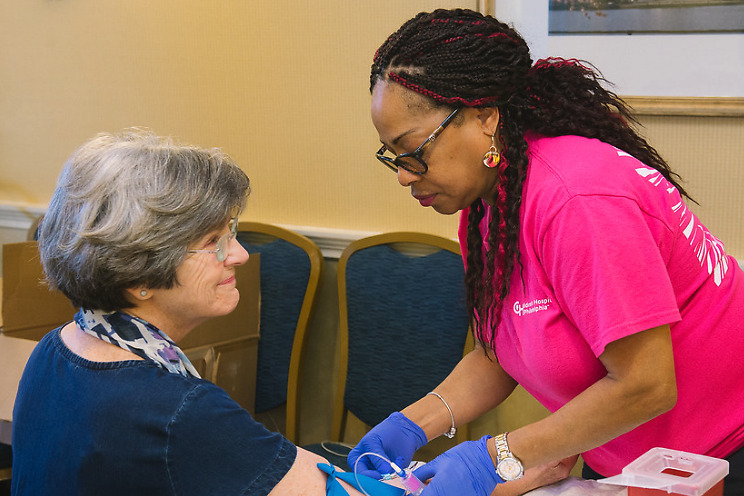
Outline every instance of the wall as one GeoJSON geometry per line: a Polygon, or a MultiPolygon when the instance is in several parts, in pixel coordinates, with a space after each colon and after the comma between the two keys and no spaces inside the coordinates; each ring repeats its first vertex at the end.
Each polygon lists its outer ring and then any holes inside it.
{"type": "MultiPolygon", "coordinates": [[[[287,2],[231,0],[176,0],[109,2],[90,0],[33,0],[25,2],[0,2],[0,164],[0,243],[24,240],[32,218],[44,210],[64,161],[76,146],[99,131],[141,125],[195,144],[223,147],[250,175],[254,189],[244,218],[296,227],[299,231],[338,242],[366,233],[413,229],[454,238],[457,220],[420,207],[389,171],[372,157],[379,144],[369,118],[368,70],[374,50],[401,23],[420,10],[457,6],[475,7],[483,2],[446,0],[376,0],[372,3],[337,0],[287,2]]],[[[686,116],[650,113],[642,115],[643,132],[681,174],[700,205],[693,208],[725,243],[730,253],[744,259],[744,233],[740,230],[744,184],[744,123],[743,112],[730,116],[686,116]]],[[[304,371],[307,387],[303,390],[302,443],[322,440],[330,431],[331,392],[335,371],[328,352],[335,347],[337,326],[334,259],[329,254],[319,310],[313,323],[304,371]]],[[[506,404],[475,423],[472,436],[514,428],[546,413],[522,390],[506,404]]]]}
{"type": "Polygon", "coordinates": [[[744,138],[744,116],[656,116],[642,116],[641,121],[645,127],[641,130],[647,138],[683,178],[683,185],[690,195],[697,201],[698,205],[691,204],[691,208],[711,231],[723,241],[728,252],[740,260],[744,259],[744,230],[742,226],[744,219],[744,138]]]}
{"type": "MultiPolygon", "coordinates": [[[[280,2],[228,0],[206,4],[198,0],[132,1],[103,3],[92,0],[41,1],[0,3],[0,148],[0,229],[17,226],[19,218],[27,223],[45,207],[65,158],[83,141],[101,130],[115,131],[128,126],[144,126],[200,145],[222,147],[233,156],[253,180],[253,192],[245,216],[256,220],[319,230],[374,232],[411,229],[454,237],[457,219],[420,208],[390,172],[372,157],[379,144],[369,117],[368,73],[373,52],[386,36],[414,13],[440,6],[477,7],[485,2],[448,0],[346,2],[342,0],[284,3],[280,2]]],[[[651,116],[643,122],[651,140],[684,176],[700,202],[704,218],[723,239],[733,254],[744,258],[744,247],[734,215],[737,196],[720,192],[742,190],[740,152],[744,127],[741,114],[731,118],[651,116]]],[[[510,2],[496,2],[497,12],[504,8],[510,2]]],[[[509,16],[525,15],[512,10],[502,11],[509,16]]]]}
{"type": "Polygon", "coordinates": [[[114,131],[131,126],[144,126],[191,143],[225,148],[247,172],[255,187],[246,215],[260,221],[307,226],[374,231],[414,227],[443,235],[453,232],[456,221],[413,206],[409,193],[395,185],[395,176],[372,157],[379,144],[369,117],[369,69],[374,51],[394,29],[415,13],[435,7],[476,6],[477,1],[387,0],[356,2],[337,0],[285,2],[230,0],[215,2],[184,0],[101,2],[90,0],[0,2],[0,182],[0,204],[43,206],[48,201],[63,163],[76,146],[99,131],[114,131]]]}

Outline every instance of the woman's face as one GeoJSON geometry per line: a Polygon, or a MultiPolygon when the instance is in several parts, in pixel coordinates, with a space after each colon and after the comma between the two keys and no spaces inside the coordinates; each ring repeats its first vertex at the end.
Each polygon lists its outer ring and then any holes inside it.
{"type": "MultiPolygon", "coordinates": [[[[156,312],[148,319],[145,315],[141,316],[167,332],[172,339],[178,340],[194,327],[209,318],[225,315],[233,311],[238,303],[240,296],[235,284],[235,268],[248,260],[249,255],[233,236],[226,244],[226,257],[223,262],[218,261],[216,254],[207,252],[189,253],[177,270],[177,285],[169,289],[154,289],[147,303],[142,301],[151,312],[156,312]]],[[[229,231],[228,225],[221,229],[208,234],[188,249],[198,250],[215,250],[218,239],[229,231]]]]}
{"type": "MultiPolygon", "coordinates": [[[[498,111],[494,108],[477,109],[473,108],[463,108],[448,127],[431,143],[425,148],[422,159],[428,164],[428,171],[421,176],[400,168],[398,172],[398,182],[405,187],[410,187],[412,196],[423,206],[430,206],[441,214],[452,214],[468,206],[478,198],[491,199],[496,187],[498,176],[497,170],[488,168],[483,163],[483,156],[491,147],[491,137],[498,125],[498,111]]],[[[388,154],[396,155],[416,150],[442,122],[448,115],[448,109],[429,109],[423,97],[395,83],[379,81],[372,92],[371,115],[381,141],[389,149],[388,154]]]]}

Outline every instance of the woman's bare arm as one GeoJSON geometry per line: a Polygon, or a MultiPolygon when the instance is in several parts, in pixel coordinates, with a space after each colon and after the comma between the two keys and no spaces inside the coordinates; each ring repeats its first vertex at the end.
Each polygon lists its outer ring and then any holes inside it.
{"type": "MultiPolygon", "coordinates": [[[[608,374],[546,418],[509,433],[508,439],[511,450],[527,468],[536,466],[577,454],[601,445],[625,433],[672,408],[676,402],[676,383],[670,329],[668,324],[628,336],[609,344],[600,358],[608,374]]],[[[495,460],[495,447],[491,453],[495,460]]]]}
{"type": "MultiPolygon", "coordinates": [[[[522,485],[534,489],[533,484],[547,476],[563,472],[564,465],[558,465],[556,472],[546,468],[603,444],[672,408],[676,402],[676,386],[670,329],[668,324],[628,336],[609,344],[600,358],[607,371],[607,375],[548,417],[509,433],[509,444],[512,451],[523,463],[528,472],[521,483],[511,486],[510,490],[522,485]]],[[[450,375],[436,389],[447,401],[458,425],[469,422],[498,405],[512,392],[517,383],[500,366],[492,355],[485,356],[482,348],[477,348],[464,358],[450,375]]],[[[424,430],[429,440],[449,430],[451,423],[449,413],[438,397],[427,396],[401,411],[424,430]]],[[[488,444],[492,457],[496,459],[495,446],[488,444]]]]}
{"type": "MultiPolygon", "coordinates": [[[[317,467],[317,463],[329,463],[325,459],[320,456],[298,447],[297,450],[297,456],[292,466],[288,472],[269,494],[269,496],[324,496],[326,493],[327,474],[317,467]]],[[[344,482],[339,481],[350,496],[364,496],[363,494],[344,482]]],[[[397,485],[396,481],[392,479],[391,484],[397,485]]]]}
{"type": "MultiPolygon", "coordinates": [[[[481,346],[477,345],[474,350],[466,355],[449,375],[435,390],[445,399],[452,410],[456,425],[461,425],[471,421],[500,404],[513,391],[517,384],[501,367],[490,351],[487,356],[481,346]]],[[[449,430],[451,426],[451,420],[449,412],[441,400],[435,396],[429,395],[402,410],[403,414],[422,428],[430,440],[449,430]]]]}

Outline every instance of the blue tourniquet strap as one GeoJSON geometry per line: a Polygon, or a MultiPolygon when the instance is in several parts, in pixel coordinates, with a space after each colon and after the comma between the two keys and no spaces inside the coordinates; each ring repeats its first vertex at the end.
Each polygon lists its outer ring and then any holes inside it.
{"type": "Polygon", "coordinates": [[[360,484],[366,493],[372,496],[404,496],[405,490],[360,474],[355,477],[354,473],[350,472],[340,472],[332,465],[324,463],[318,463],[317,467],[328,475],[326,487],[326,494],[329,496],[348,496],[348,493],[337,480],[342,480],[358,490],[362,491],[360,484]]]}

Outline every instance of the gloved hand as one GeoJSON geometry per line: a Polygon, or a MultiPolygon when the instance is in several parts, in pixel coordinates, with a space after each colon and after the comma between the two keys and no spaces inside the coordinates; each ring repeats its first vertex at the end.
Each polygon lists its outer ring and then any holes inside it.
{"type": "Polygon", "coordinates": [[[443,453],[430,462],[414,471],[414,475],[422,481],[431,480],[420,496],[447,496],[451,495],[468,496],[490,496],[497,484],[505,482],[497,474],[492,460],[488,452],[486,442],[492,437],[487,435],[476,441],[467,441],[456,446],[443,453]]]}
{"type": "Polygon", "coordinates": [[[350,468],[353,472],[358,458],[359,462],[356,466],[358,473],[379,479],[385,474],[394,472],[389,463],[375,455],[360,456],[368,451],[385,457],[404,469],[409,465],[416,450],[425,445],[428,441],[423,430],[416,424],[399,412],[395,412],[368,432],[354,449],[349,453],[347,461],[350,468]]]}

